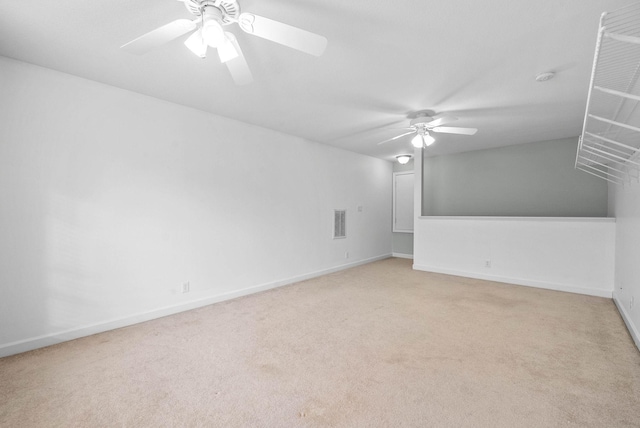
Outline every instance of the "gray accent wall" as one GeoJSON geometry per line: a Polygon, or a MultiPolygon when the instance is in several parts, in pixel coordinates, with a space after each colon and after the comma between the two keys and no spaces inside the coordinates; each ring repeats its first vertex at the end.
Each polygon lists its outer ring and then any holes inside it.
{"type": "Polygon", "coordinates": [[[400,233],[394,232],[392,238],[392,251],[396,254],[413,255],[414,233],[400,233]]]}
{"type": "Polygon", "coordinates": [[[575,169],[574,164],[578,137],[533,143],[433,157],[425,150],[423,161],[423,185],[422,214],[428,216],[509,216],[574,217],[606,217],[608,205],[607,182],[575,169]]]}

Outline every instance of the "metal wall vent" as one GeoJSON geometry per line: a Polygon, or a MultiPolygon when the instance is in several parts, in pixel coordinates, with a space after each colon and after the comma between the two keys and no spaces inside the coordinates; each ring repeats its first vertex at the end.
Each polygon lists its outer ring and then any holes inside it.
{"type": "Polygon", "coordinates": [[[334,239],[341,238],[346,238],[346,210],[334,210],[334,232],[333,237],[334,239]]]}

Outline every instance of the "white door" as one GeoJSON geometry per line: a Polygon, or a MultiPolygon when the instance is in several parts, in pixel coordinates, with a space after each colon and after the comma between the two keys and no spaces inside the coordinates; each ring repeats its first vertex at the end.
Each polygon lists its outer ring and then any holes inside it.
{"type": "Polygon", "coordinates": [[[413,210],[414,204],[414,172],[397,172],[393,174],[393,232],[413,233],[414,225],[414,214],[413,210]]]}

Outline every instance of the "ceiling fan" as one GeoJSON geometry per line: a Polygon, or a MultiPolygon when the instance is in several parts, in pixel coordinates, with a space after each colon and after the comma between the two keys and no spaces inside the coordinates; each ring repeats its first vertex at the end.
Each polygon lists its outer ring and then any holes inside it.
{"type": "Polygon", "coordinates": [[[327,46],[327,39],[314,33],[260,16],[249,13],[241,13],[238,0],[177,0],[183,2],[189,12],[197,18],[193,19],[178,19],[141,36],[120,47],[128,52],[140,55],[193,31],[184,43],[193,53],[202,58],[206,57],[208,46],[216,49],[221,62],[226,64],[235,83],[239,85],[247,84],[253,81],[253,77],[234,34],[223,29],[223,27],[235,23],[245,32],[315,56],[321,56],[327,46]]]}
{"type": "Polygon", "coordinates": [[[450,127],[441,126],[458,120],[455,116],[444,114],[440,114],[433,116],[433,112],[429,111],[420,111],[408,116],[410,119],[410,126],[406,128],[400,128],[410,130],[402,134],[378,143],[378,145],[384,144],[393,141],[410,134],[416,134],[412,139],[412,145],[417,148],[427,147],[435,142],[435,138],[429,132],[440,133],[445,133],[467,135],[473,135],[477,132],[477,128],[450,127]]]}

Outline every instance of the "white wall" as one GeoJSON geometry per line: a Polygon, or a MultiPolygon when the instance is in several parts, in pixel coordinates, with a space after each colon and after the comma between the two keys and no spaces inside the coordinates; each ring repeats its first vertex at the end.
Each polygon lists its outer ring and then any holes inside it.
{"type": "Polygon", "coordinates": [[[416,171],[422,171],[422,190],[415,193],[415,203],[427,217],[416,214],[414,250],[414,268],[423,270],[599,296],[611,297],[613,292],[616,220],[602,217],[607,215],[608,193],[606,182],[574,169],[574,163],[577,137],[434,157],[416,155],[416,171]]]}
{"type": "Polygon", "coordinates": [[[616,218],[616,250],[614,299],[638,347],[640,347],[640,184],[635,183],[625,187],[611,185],[609,191],[612,196],[611,212],[616,218]],[[633,297],[634,304],[630,303],[633,297]]]}
{"type": "Polygon", "coordinates": [[[391,163],[329,147],[75,77],[0,57],[0,356],[264,289],[391,254],[391,163]],[[347,239],[332,240],[333,209],[347,209],[347,239]],[[180,286],[188,280],[192,292],[182,295],[180,286]]]}
{"type": "Polygon", "coordinates": [[[415,269],[571,292],[606,297],[612,297],[613,285],[615,234],[615,220],[607,218],[464,217],[421,217],[415,223],[414,265],[415,269]]]}

